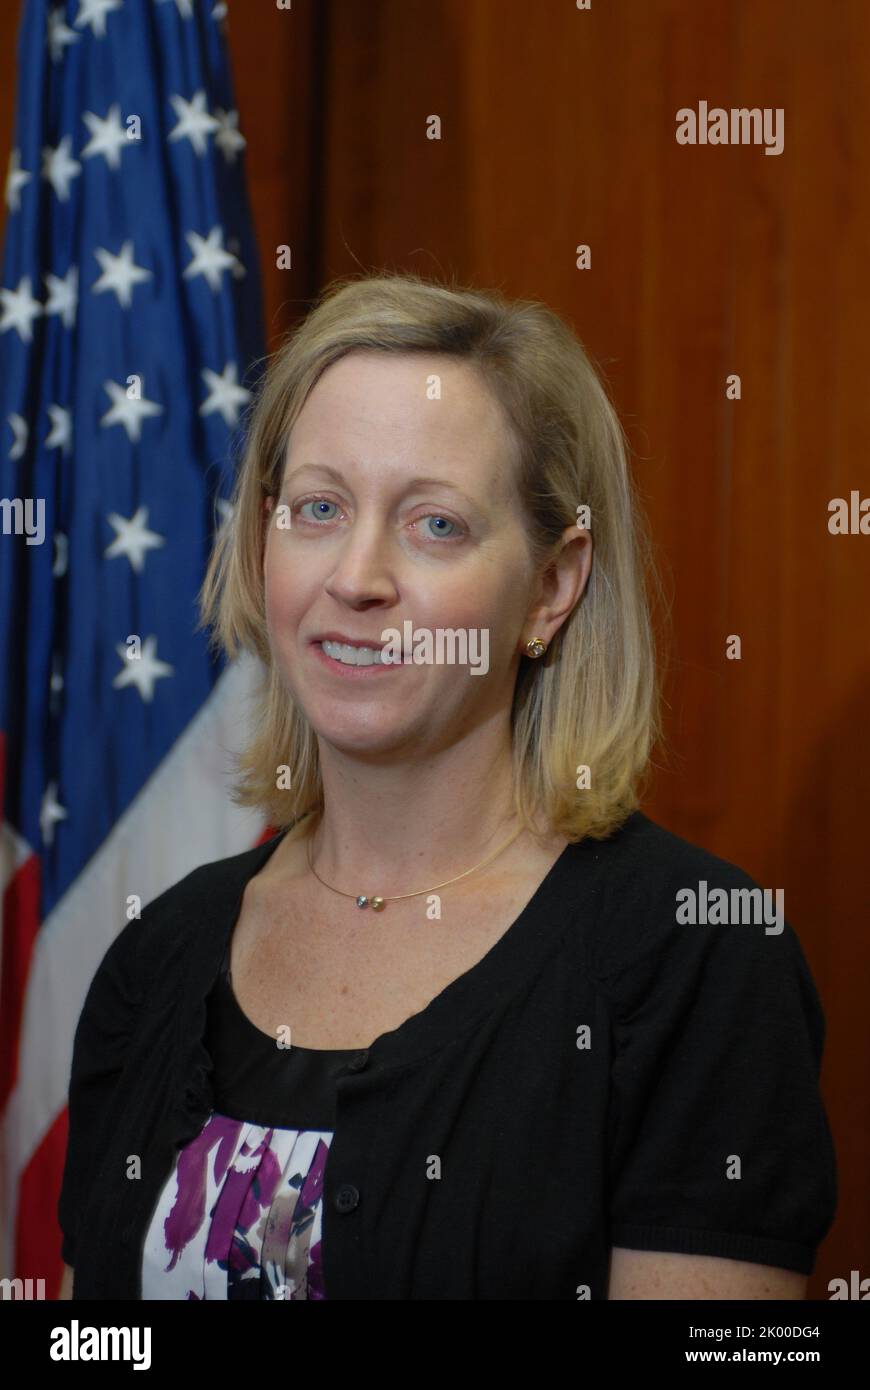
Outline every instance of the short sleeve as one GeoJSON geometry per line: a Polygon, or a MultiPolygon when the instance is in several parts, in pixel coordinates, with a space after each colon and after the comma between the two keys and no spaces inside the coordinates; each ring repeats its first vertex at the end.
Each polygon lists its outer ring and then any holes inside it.
{"type": "MultiPolygon", "coordinates": [[[[798,938],[785,920],[779,933],[768,933],[764,923],[677,925],[672,904],[668,923],[630,965],[615,965],[600,980],[610,1004],[614,1038],[609,1121],[610,1245],[722,1257],[813,1273],[816,1250],[833,1221],[837,1199],[836,1155],[818,1083],[826,1028],[821,1004],[798,938]]],[[[743,887],[753,882],[735,868],[743,887]]]]}
{"type": "Polygon", "coordinates": [[[106,952],[89,987],[74,1038],[68,1098],[68,1140],[57,1214],[62,1233],[62,1257],[66,1264],[75,1267],[78,1223],[88,1186],[99,1164],[102,1129],[109,1113],[112,1094],[121,1075],[140,1002],[141,983],[135,964],[134,948],[141,922],[133,920],[123,928],[106,952]]]}

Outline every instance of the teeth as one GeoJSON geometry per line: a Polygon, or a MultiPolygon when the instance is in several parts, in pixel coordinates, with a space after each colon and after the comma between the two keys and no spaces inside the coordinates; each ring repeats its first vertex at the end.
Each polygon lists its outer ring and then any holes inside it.
{"type": "Polygon", "coordinates": [[[381,650],[365,646],[358,647],[331,641],[324,640],[321,645],[325,653],[332,658],[345,664],[361,666],[376,664],[383,664],[381,650]]]}

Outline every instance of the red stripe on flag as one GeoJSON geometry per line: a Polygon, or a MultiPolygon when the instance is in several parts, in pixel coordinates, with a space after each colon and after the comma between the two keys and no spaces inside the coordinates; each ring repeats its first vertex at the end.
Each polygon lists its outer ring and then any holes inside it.
{"type": "Polygon", "coordinates": [[[62,1250],[62,1233],[57,1218],[57,1206],[60,1194],[67,1141],[68,1110],[64,1107],[29,1160],[20,1176],[15,1234],[15,1275],[20,1278],[45,1279],[45,1299],[57,1299],[63,1267],[62,1250]]]}
{"type": "Polygon", "coordinates": [[[3,899],[3,949],[0,985],[0,1116],[4,1112],[18,1075],[20,1031],[33,948],[39,927],[40,885],[40,864],[37,855],[31,855],[19,868],[7,884],[3,899]]]}

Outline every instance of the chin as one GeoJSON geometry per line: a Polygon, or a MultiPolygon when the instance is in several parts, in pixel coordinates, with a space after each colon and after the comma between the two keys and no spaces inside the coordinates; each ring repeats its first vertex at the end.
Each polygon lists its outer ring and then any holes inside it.
{"type": "Polygon", "coordinates": [[[359,720],[354,723],[324,720],[322,707],[316,721],[310,721],[313,730],[318,738],[339,752],[375,759],[387,758],[406,751],[414,742],[414,736],[406,727],[398,731],[394,724],[388,727],[374,721],[369,726],[359,720]]]}

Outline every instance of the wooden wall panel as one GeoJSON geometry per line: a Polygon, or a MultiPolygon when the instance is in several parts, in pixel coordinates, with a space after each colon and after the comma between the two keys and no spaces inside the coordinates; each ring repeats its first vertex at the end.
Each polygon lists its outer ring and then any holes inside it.
{"type": "Polygon", "coordinates": [[[230,2],[227,30],[240,128],[248,143],[246,153],[248,185],[260,252],[264,299],[264,319],[269,348],[273,350],[290,324],[305,311],[319,284],[320,194],[323,157],[322,138],[324,65],[322,47],[326,12],[323,6],[298,0],[291,10],[278,10],[275,4],[230,2]],[[277,246],[291,246],[292,269],[277,269],[277,246]]]}

